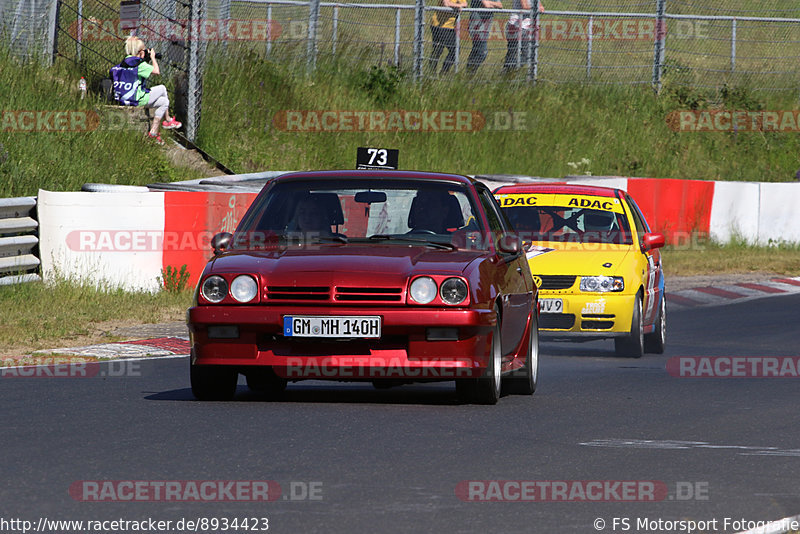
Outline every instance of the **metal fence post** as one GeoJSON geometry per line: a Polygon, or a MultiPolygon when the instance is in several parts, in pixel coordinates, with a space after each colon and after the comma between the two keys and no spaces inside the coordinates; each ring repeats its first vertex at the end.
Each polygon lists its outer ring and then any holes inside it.
{"type": "Polygon", "coordinates": [[[413,61],[413,74],[415,82],[422,78],[423,55],[424,18],[424,0],[415,0],[414,22],[413,61]]]}
{"type": "Polygon", "coordinates": [[[461,10],[456,11],[455,28],[455,49],[454,68],[454,72],[459,73],[459,63],[461,43],[461,10]]]}
{"type": "Polygon", "coordinates": [[[76,52],[78,61],[80,61],[82,56],[82,47],[83,25],[83,0],[78,0],[77,12],[77,48],[76,52]]]}
{"type": "Polygon", "coordinates": [[[267,6],[267,33],[266,52],[266,56],[270,57],[272,48],[272,4],[268,3],[267,6]]]}
{"type": "MultiPolygon", "coordinates": [[[[48,40],[45,58],[48,66],[52,66],[54,64],[58,51],[58,21],[60,9],[60,0],[52,0],[48,15],[48,40]]],[[[2,28],[0,26],[0,33],[2,33],[2,28]]],[[[0,16],[0,21],[3,19],[0,16]]]]}
{"type": "Polygon", "coordinates": [[[586,74],[587,80],[591,78],[592,59],[593,43],[593,17],[590,15],[588,24],[587,41],[587,57],[586,74]]]}
{"type": "Polygon", "coordinates": [[[654,55],[653,70],[652,85],[657,94],[661,90],[664,59],[664,51],[666,35],[666,21],[665,17],[666,9],[666,0],[656,0],[656,27],[654,47],[654,55]]]}
{"type": "Polygon", "coordinates": [[[223,40],[223,46],[227,48],[229,37],[228,32],[231,7],[231,3],[230,0],[221,0],[219,5],[217,25],[220,29],[220,36],[223,40]]]}
{"type": "Polygon", "coordinates": [[[316,66],[317,54],[317,27],[319,20],[320,0],[311,0],[309,3],[309,19],[307,40],[307,69],[310,73],[316,66]]]}
{"type": "Polygon", "coordinates": [[[731,58],[730,60],[731,72],[735,72],[736,62],[736,52],[737,30],[737,21],[735,18],[732,20],[731,35],[731,58]]]}
{"type": "Polygon", "coordinates": [[[199,124],[202,86],[202,70],[200,66],[200,26],[204,12],[202,4],[203,0],[191,0],[190,11],[188,53],[189,57],[188,80],[186,137],[191,143],[195,141],[199,124]]]}
{"type": "Polygon", "coordinates": [[[339,8],[339,4],[333,6],[332,34],[332,53],[335,57],[337,49],[338,28],[339,8]]]}
{"type": "Polygon", "coordinates": [[[538,79],[538,66],[539,44],[540,35],[539,0],[537,0],[531,4],[531,17],[532,41],[529,48],[530,59],[527,79],[531,84],[535,84],[538,79]]]}
{"type": "Polygon", "coordinates": [[[524,12],[517,13],[518,18],[519,26],[516,43],[516,59],[514,67],[516,68],[520,68],[523,60],[522,55],[522,50],[523,32],[524,34],[523,28],[524,12]]]}
{"type": "Polygon", "coordinates": [[[396,66],[399,66],[400,58],[400,24],[401,12],[399,8],[395,12],[395,33],[394,62],[396,66]]]}

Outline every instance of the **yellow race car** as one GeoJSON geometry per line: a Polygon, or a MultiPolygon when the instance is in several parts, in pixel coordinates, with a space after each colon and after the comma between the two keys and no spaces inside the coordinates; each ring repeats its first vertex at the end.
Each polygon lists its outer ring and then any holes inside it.
{"type": "Polygon", "coordinates": [[[554,184],[504,185],[494,191],[496,199],[524,242],[530,243],[527,252],[531,273],[539,290],[540,330],[542,337],[571,340],[613,338],[617,355],[639,358],[645,353],[664,353],[666,331],[666,314],[663,273],[659,248],[665,245],[663,234],[651,232],[647,222],[633,199],[624,190],[594,186],[554,184]]]}

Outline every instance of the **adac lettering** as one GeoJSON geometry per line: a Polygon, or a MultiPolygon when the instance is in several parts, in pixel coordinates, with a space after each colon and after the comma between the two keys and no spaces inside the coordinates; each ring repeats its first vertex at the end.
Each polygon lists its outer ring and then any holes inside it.
{"type": "Polygon", "coordinates": [[[511,197],[506,197],[501,199],[501,207],[518,206],[523,205],[532,206],[536,205],[536,196],[528,196],[524,197],[520,196],[515,198],[511,197]]]}
{"type": "Polygon", "coordinates": [[[568,203],[568,206],[572,206],[584,208],[601,209],[609,211],[613,209],[613,203],[609,201],[600,202],[599,200],[592,200],[584,198],[579,199],[577,198],[571,198],[568,203]]]}

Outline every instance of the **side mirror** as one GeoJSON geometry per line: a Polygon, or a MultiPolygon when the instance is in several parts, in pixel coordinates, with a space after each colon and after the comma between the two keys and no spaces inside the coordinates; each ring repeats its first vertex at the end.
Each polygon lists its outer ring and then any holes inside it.
{"type": "Polygon", "coordinates": [[[214,254],[218,255],[225,251],[234,236],[228,232],[222,232],[217,234],[212,238],[211,243],[214,250],[214,254]]]}
{"type": "Polygon", "coordinates": [[[498,248],[500,252],[508,254],[517,254],[523,249],[521,239],[515,234],[511,233],[503,234],[498,241],[498,248]]]}
{"type": "Polygon", "coordinates": [[[660,248],[665,246],[665,238],[663,234],[657,233],[648,233],[643,236],[642,243],[642,251],[646,252],[650,250],[660,248]]]}

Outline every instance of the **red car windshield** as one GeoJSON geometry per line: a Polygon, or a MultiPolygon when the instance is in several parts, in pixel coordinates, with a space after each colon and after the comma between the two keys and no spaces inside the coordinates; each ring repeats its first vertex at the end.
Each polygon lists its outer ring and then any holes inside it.
{"type": "MultiPolygon", "coordinates": [[[[424,180],[380,179],[363,180],[359,179],[337,178],[321,180],[292,179],[276,183],[263,195],[259,196],[237,229],[233,248],[249,248],[257,245],[256,238],[289,245],[313,242],[369,243],[422,241],[450,248],[461,248],[467,244],[466,233],[480,229],[469,191],[463,184],[424,180]]],[[[474,240],[469,242],[471,248],[476,248],[474,240]]]]}
{"type": "Polygon", "coordinates": [[[596,209],[554,206],[513,206],[502,209],[523,240],[528,241],[547,241],[589,243],[602,243],[628,245],[632,244],[632,237],[627,219],[623,213],[596,209]]]}

